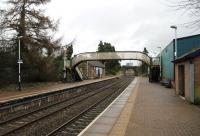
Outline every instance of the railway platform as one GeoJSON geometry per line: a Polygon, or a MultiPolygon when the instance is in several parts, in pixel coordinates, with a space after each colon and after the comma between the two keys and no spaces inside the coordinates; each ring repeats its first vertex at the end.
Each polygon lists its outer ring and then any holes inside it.
{"type": "Polygon", "coordinates": [[[0,104],[3,103],[11,101],[35,96],[47,93],[59,91],[60,90],[72,88],[85,85],[102,81],[107,80],[118,77],[116,76],[112,76],[110,77],[106,77],[99,79],[90,80],[86,80],[78,82],[70,83],[62,83],[52,84],[40,87],[36,87],[32,88],[24,89],[21,91],[16,90],[8,91],[0,91],[0,104]]]}
{"type": "Polygon", "coordinates": [[[169,89],[155,83],[149,83],[147,78],[142,77],[138,77],[127,87],[125,91],[110,104],[108,108],[103,111],[90,125],[81,132],[78,136],[200,136],[200,108],[194,105],[188,103],[175,94],[173,89],[169,89]]]}

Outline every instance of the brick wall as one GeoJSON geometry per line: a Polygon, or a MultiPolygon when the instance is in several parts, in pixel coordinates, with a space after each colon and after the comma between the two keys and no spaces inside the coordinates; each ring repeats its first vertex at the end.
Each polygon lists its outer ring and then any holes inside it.
{"type": "Polygon", "coordinates": [[[95,69],[96,68],[90,65],[88,67],[88,78],[90,79],[94,79],[96,76],[95,71],[96,73],[95,69]]]}
{"type": "MultiPolygon", "coordinates": [[[[98,77],[98,75],[96,73],[96,68],[93,66],[89,64],[88,65],[87,67],[87,62],[82,62],[84,63],[79,64],[79,66],[78,66],[83,75],[83,78],[86,79],[94,79],[98,77]],[[87,72],[88,69],[88,74],[87,72]]],[[[103,68],[102,75],[101,77],[104,77],[105,75],[105,68],[103,68]]]]}

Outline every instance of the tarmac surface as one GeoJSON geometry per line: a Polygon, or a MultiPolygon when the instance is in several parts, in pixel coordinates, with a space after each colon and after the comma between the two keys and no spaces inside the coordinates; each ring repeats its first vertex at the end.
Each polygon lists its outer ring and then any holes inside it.
{"type": "Polygon", "coordinates": [[[200,136],[200,108],[194,105],[188,103],[182,99],[174,93],[174,89],[169,89],[164,87],[159,84],[153,83],[149,83],[147,78],[141,77],[137,77],[129,86],[109,107],[89,125],[86,129],[81,132],[79,136],[200,136]]]}

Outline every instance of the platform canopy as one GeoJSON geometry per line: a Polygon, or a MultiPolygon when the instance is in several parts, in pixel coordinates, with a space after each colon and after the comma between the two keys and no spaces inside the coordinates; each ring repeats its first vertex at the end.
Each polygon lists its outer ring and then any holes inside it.
{"type": "Polygon", "coordinates": [[[151,57],[150,57],[142,52],[138,51],[117,51],[115,52],[88,52],[79,54],[74,56],[74,58],[72,60],[72,67],[74,67],[81,63],[81,62],[88,61],[105,60],[138,60],[143,62],[149,65],[150,65],[151,61],[151,57]]]}

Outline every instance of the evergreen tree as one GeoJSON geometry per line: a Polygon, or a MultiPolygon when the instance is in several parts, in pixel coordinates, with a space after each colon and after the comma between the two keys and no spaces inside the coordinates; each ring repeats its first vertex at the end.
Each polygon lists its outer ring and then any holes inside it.
{"type": "MultiPolygon", "coordinates": [[[[109,74],[115,75],[120,69],[120,64],[118,60],[109,60],[107,61],[102,61],[102,63],[105,63],[106,69],[106,73],[109,74]]],[[[113,46],[109,43],[104,42],[104,44],[101,40],[98,46],[98,51],[96,52],[115,52],[115,47],[113,46]]]]}
{"type": "MultiPolygon", "coordinates": [[[[50,2],[50,0],[7,0],[7,5],[8,9],[1,10],[1,17],[0,24],[1,28],[0,35],[1,38],[0,43],[1,46],[11,45],[10,48],[12,49],[9,53],[14,55],[15,61],[16,62],[18,50],[18,38],[16,37],[22,36],[21,40],[21,57],[23,61],[22,70],[22,79],[28,81],[44,81],[49,80],[54,78],[54,74],[56,69],[54,66],[53,53],[58,47],[60,43],[60,39],[55,40],[53,36],[57,29],[57,22],[53,22],[49,17],[44,15],[44,10],[42,10],[42,6],[50,2]]],[[[16,71],[19,69],[15,65],[14,70],[16,71]]],[[[1,58],[2,60],[7,58],[1,58]]]]}
{"type": "Polygon", "coordinates": [[[147,47],[144,47],[143,52],[143,54],[144,52],[147,56],[149,52],[148,51],[146,48],[147,47]]]}
{"type": "MultiPolygon", "coordinates": [[[[148,65],[146,63],[142,62],[140,68],[141,68],[141,72],[144,74],[147,74],[148,72],[148,65]]],[[[147,47],[144,47],[143,52],[144,54],[148,55],[149,52],[148,51],[146,48],[147,47]]]]}
{"type": "Polygon", "coordinates": [[[51,1],[49,0],[8,0],[7,3],[10,8],[6,10],[2,10],[3,17],[0,24],[2,28],[2,31],[7,34],[6,40],[17,40],[17,36],[22,36],[21,42],[21,46],[22,50],[28,53],[35,50],[40,53],[45,51],[45,55],[51,56],[53,50],[56,46],[59,41],[60,40],[53,40],[53,35],[50,33],[55,31],[57,27],[57,24],[53,22],[50,18],[44,15],[42,10],[38,8],[47,3],[51,1]]]}
{"type": "Polygon", "coordinates": [[[73,44],[71,42],[68,46],[67,44],[66,56],[68,60],[72,60],[71,59],[73,52],[73,44]]]}

